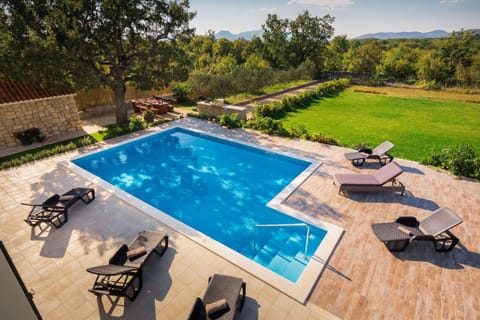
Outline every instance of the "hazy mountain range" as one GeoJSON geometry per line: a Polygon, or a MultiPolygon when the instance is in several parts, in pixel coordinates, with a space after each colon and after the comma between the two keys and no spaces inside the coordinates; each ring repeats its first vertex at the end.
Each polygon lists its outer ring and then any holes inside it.
{"type": "Polygon", "coordinates": [[[259,30],[255,30],[242,32],[238,34],[234,34],[229,31],[227,31],[223,30],[216,33],[215,36],[217,39],[221,38],[225,38],[229,40],[233,40],[241,38],[248,40],[250,40],[255,36],[261,37],[262,33],[263,35],[263,31],[264,30],[260,29],[259,30]]]}
{"type": "MultiPolygon", "coordinates": [[[[433,38],[443,38],[447,37],[451,34],[443,30],[436,30],[428,32],[387,32],[371,33],[359,36],[353,39],[365,39],[370,38],[383,39],[406,38],[414,38],[418,39],[433,38]]],[[[256,30],[242,32],[238,34],[234,34],[229,31],[222,30],[216,33],[215,35],[217,39],[221,38],[225,38],[229,40],[233,40],[241,38],[248,40],[250,40],[255,36],[261,37],[264,30],[260,29],[256,30]]],[[[475,29],[476,34],[480,34],[480,29],[475,29]]]]}
{"type": "Polygon", "coordinates": [[[428,32],[415,32],[417,31],[409,32],[388,32],[370,33],[359,36],[354,39],[365,39],[369,38],[384,39],[407,38],[425,39],[430,38],[443,38],[448,37],[450,33],[443,30],[436,30],[428,32]]]}

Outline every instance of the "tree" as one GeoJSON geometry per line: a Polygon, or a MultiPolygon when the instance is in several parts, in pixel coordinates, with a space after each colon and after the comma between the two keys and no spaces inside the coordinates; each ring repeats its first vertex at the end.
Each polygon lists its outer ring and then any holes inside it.
{"type": "Polygon", "coordinates": [[[450,72],[449,68],[436,54],[428,53],[421,58],[418,64],[418,72],[421,78],[427,81],[441,84],[447,82],[450,76],[450,72]]]}
{"type": "Polygon", "coordinates": [[[288,61],[288,54],[289,20],[287,19],[281,19],[275,14],[269,14],[265,23],[262,27],[263,31],[263,39],[264,55],[267,61],[271,63],[272,67],[282,69],[288,69],[289,66],[288,61]]]}
{"type": "Polygon", "coordinates": [[[0,63],[1,71],[11,78],[26,81],[36,81],[50,86],[68,83],[75,88],[81,88],[104,85],[113,89],[115,97],[117,124],[122,127],[128,126],[127,110],[125,102],[125,89],[127,82],[141,88],[161,87],[176,79],[182,80],[187,78],[186,59],[176,40],[191,36],[194,30],[189,27],[189,22],[196,14],[189,11],[189,1],[142,0],[130,1],[72,0],[28,1],[0,0],[4,18],[0,26],[0,30],[8,34],[1,43],[9,48],[9,55],[0,63]]]}
{"type": "Polygon", "coordinates": [[[389,76],[395,79],[400,80],[406,80],[411,77],[416,77],[416,65],[418,58],[418,50],[412,49],[407,45],[401,44],[396,48],[392,49],[386,52],[383,61],[382,68],[384,73],[389,76]]]}
{"type": "Polygon", "coordinates": [[[216,40],[213,45],[213,55],[215,59],[222,59],[222,58],[233,54],[233,45],[231,41],[225,38],[221,38],[216,40]]]}
{"type": "Polygon", "coordinates": [[[314,16],[311,16],[307,10],[306,10],[294,20],[290,22],[291,38],[289,48],[289,57],[290,65],[296,68],[306,61],[309,60],[313,62],[317,72],[317,76],[319,76],[323,70],[323,66],[327,51],[328,41],[332,36],[334,31],[332,24],[334,22],[334,18],[329,15],[326,15],[322,18],[314,16]]]}
{"type": "Polygon", "coordinates": [[[325,65],[325,69],[332,71],[344,71],[345,68],[344,63],[344,56],[348,50],[349,44],[345,34],[341,36],[337,36],[332,40],[328,46],[327,51],[325,65]]]}
{"type": "Polygon", "coordinates": [[[346,55],[346,59],[348,62],[348,71],[353,72],[365,73],[373,75],[376,74],[376,69],[382,57],[382,50],[379,44],[375,41],[370,41],[361,44],[357,47],[353,47],[349,49],[346,55]]]}
{"type": "Polygon", "coordinates": [[[269,14],[265,24],[262,27],[264,31],[263,35],[265,52],[266,59],[271,62],[273,68],[287,69],[291,67],[296,68],[309,59],[314,64],[318,75],[323,69],[323,63],[326,55],[328,40],[333,34],[334,29],[331,25],[335,19],[328,14],[322,18],[311,15],[306,9],[302,14],[298,15],[295,20],[281,19],[275,14],[269,14]]]}

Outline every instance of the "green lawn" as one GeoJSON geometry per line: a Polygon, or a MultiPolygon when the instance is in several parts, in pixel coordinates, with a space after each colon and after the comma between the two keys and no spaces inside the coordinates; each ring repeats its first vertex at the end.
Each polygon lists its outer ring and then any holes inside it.
{"type": "Polygon", "coordinates": [[[480,104],[470,103],[435,101],[422,99],[394,97],[382,95],[356,92],[346,90],[337,95],[316,101],[310,107],[288,114],[284,120],[285,128],[297,127],[303,124],[310,134],[319,133],[335,138],[341,145],[350,147],[359,143],[366,142],[372,147],[386,140],[392,141],[396,146],[392,151],[393,156],[417,161],[421,161],[429,156],[432,150],[440,150],[444,148],[461,144],[469,144],[480,152],[480,104]]]}

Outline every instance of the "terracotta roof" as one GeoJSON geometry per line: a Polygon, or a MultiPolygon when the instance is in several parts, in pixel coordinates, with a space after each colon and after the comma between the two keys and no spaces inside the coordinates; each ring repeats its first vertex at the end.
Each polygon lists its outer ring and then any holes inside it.
{"type": "Polygon", "coordinates": [[[0,80],[0,104],[31,100],[43,98],[59,96],[71,94],[72,92],[68,90],[51,90],[43,87],[39,85],[31,84],[26,84],[9,80],[0,80]]]}

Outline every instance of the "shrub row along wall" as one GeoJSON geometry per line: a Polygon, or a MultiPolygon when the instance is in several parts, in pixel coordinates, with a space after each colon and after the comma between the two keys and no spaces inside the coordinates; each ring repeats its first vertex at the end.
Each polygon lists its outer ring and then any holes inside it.
{"type": "Polygon", "coordinates": [[[0,148],[12,147],[21,144],[19,140],[15,138],[15,133],[23,131],[33,127],[39,128],[41,132],[46,138],[61,135],[68,132],[73,132],[82,129],[75,100],[75,94],[63,96],[39,99],[12,103],[0,104],[0,148]]]}

